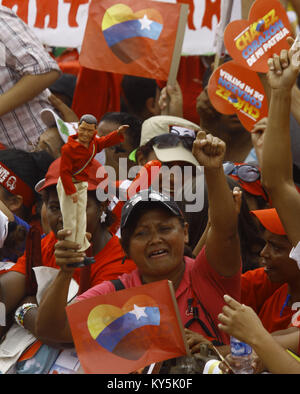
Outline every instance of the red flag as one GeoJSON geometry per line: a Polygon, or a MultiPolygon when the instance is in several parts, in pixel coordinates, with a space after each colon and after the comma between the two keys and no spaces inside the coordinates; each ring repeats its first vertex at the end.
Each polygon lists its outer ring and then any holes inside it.
{"type": "Polygon", "coordinates": [[[85,373],[116,373],[120,374],[132,372],[153,363],[185,355],[187,350],[183,334],[183,330],[171,281],[164,280],[141,286],[119,291],[105,295],[95,297],[70,305],[66,309],[77,353],[85,373]]]}
{"type": "Polygon", "coordinates": [[[181,7],[180,4],[172,4],[146,0],[124,0],[118,4],[113,0],[92,0],[89,10],[89,14],[79,61],[82,65],[88,68],[99,70],[163,80],[167,80],[170,68],[176,37],[181,7]]]}

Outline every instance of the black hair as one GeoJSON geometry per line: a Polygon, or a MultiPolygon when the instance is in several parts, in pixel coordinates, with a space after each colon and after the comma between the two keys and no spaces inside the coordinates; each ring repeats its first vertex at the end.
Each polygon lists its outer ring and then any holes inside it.
{"type": "Polygon", "coordinates": [[[130,114],[126,112],[108,112],[103,115],[100,121],[105,121],[115,123],[122,125],[126,124],[130,126],[126,131],[126,135],[128,139],[128,141],[131,146],[132,150],[136,149],[139,145],[140,141],[142,124],[142,121],[134,115],[130,114]]]}
{"type": "Polygon", "coordinates": [[[145,106],[146,100],[151,97],[156,98],[156,91],[158,87],[157,82],[153,79],[145,78],[141,77],[128,75],[124,75],[121,84],[123,96],[123,100],[121,102],[121,111],[126,112],[137,114],[141,114],[145,106]]]}
{"type": "Polygon", "coordinates": [[[0,250],[0,258],[3,259],[9,258],[12,261],[16,262],[18,257],[20,257],[16,255],[16,247],[20,248],[21,250],[25,249],[25,243],[27,235],[27,231],[24,226],[15,222],[8,222],[8,229],[7,236],[4,242],[3,246],[0,250]]]}
{"type": "Polygon", "coordinates": [[[24,182],[33,190],[37,182],[44,178],[47,172],[50,165],[54,160],[53,158],[49,153],[45,151],[29,152],[17,149],[9,149],[5,150],[0,150],[0,162],[1,162],[18,176],[24,182]]]}
{"type": "MultiPolygon", "coordinates": [[[[207,86],[210,78],[214,71],[213,67],[211,66],[209,67],[207,67],[203,75],[202,80],[202,85],[203,89],[207,86]]],[[[232,59],[229,55],[225,55],[224,59],[223,60],[223,64],[227,62],[232,60],[232,59]]]]}
{"type": "Polygon", "coordinates": [[[75,89],[77,77],[73,74],[63,73],[53,84],[49,86],[49,89],[52,93],[57,94],[57,93],[63,95],[65,98],[65,103],[71,108],[75,89]]]}
{"type": "MultiPolygon", "coordinates": [[[[115,215],[108,207],[108,202],[107,200],[107,205],[105,210],[106,218],[105,216],[105,220],[102,224],[101,222],[101,226],[105,228],[109,228],[116,220],[116,216],[115,215]]],[[[97,197],[96,189],[91,191],[88,191],[88,196],[92,196],[100,205],[102,203],[97,197]]]]}

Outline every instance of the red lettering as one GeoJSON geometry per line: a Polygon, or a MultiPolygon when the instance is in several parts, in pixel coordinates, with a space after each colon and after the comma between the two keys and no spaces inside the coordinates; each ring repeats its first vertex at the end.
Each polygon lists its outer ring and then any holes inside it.
{"type": "Polygon", "coordinates": [[[194,6],[194,0],[177,0],[178,3],[184,4],[188,4],[189,6],[188,23],[188,28],[191,30],[196,30],[196,28],[194,24],[194,19],[193,21],[195,7],[194,6]]]}
{"type": "Polygon", "coordinates": [[[17,10],[16,14],[26,23],[28,24],[28,14],[29,0],[2,0],[2,5],[8,7],[8,8],[12,8],[17,5],[17,10]]]}
{"type": "Polygon", "coordinates": [[[58,13],[58,0],[36,0],[37,13],[36,20],[34,26],[34,27],[41,28],[45,28],[45,20],[46,16],[49,16],[49,22],[47,27],[55,29],[57,27],[58,13]]]}
{"type": "Polygon", "coordinates": [[[218,23],[220,21],[221,11],[221,0],[215,0],[214,2],[211,0],[206,0],[205,11],[205,13],[203,18],[201,28],[206,27],[212,30],[212,19],[215,14],[217,18],[218,23]]]}
{"type": "Polygon", "coordinates": [[[70,3],[70,9],[68,17],[68,22],[70,27],[78,27],[78,22],[77,24],[76,18],[79,6],[83,4],[85,4],[89,2],[89,0],[64,0],[64,3],[70,3]]]}

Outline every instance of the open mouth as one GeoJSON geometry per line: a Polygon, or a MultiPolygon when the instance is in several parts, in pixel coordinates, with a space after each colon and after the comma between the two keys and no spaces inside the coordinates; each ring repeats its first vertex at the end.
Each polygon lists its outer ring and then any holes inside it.
{"type": "Polygon", "coordinates": [[[265,266],[264,268],[265,272],[269,272],[273,270],[272,267],[269,267],[265,266]]]}
{"type": "Polygon", "coordinates": [[[152,251],[148,256],[149,258],[153,258],[154,259],[163,257],[167,255],[168,253],[169,252],[165,249],[157,249],[159,250],[152,251]]]}

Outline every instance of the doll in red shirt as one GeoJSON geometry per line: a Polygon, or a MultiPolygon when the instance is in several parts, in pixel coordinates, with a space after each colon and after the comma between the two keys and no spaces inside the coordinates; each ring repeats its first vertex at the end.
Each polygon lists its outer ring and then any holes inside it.
{"type": "MultiPolygon", "coordinates": [[[[90,244],[86,236],[86,217],[88,169],[95,155],[103,149],[120,143],[124,141],[124,132],[129,126],[123,125],[106,136],[102,137],[97,137],[97,119],[92,115],[87,114],[82,116],[79,122],[77,134],[69,136],[67,143],[61,148],[61,154],[60,177],[57,184],[57,191],[60,203],[63,220],[64,229],[69,229],[71,233],[67,239],[80,245],[79,251],[84,251],[88,249],[90,244]]],[[[93,258],[86,258],[84,265],[94,262],[93,258]]]]}

